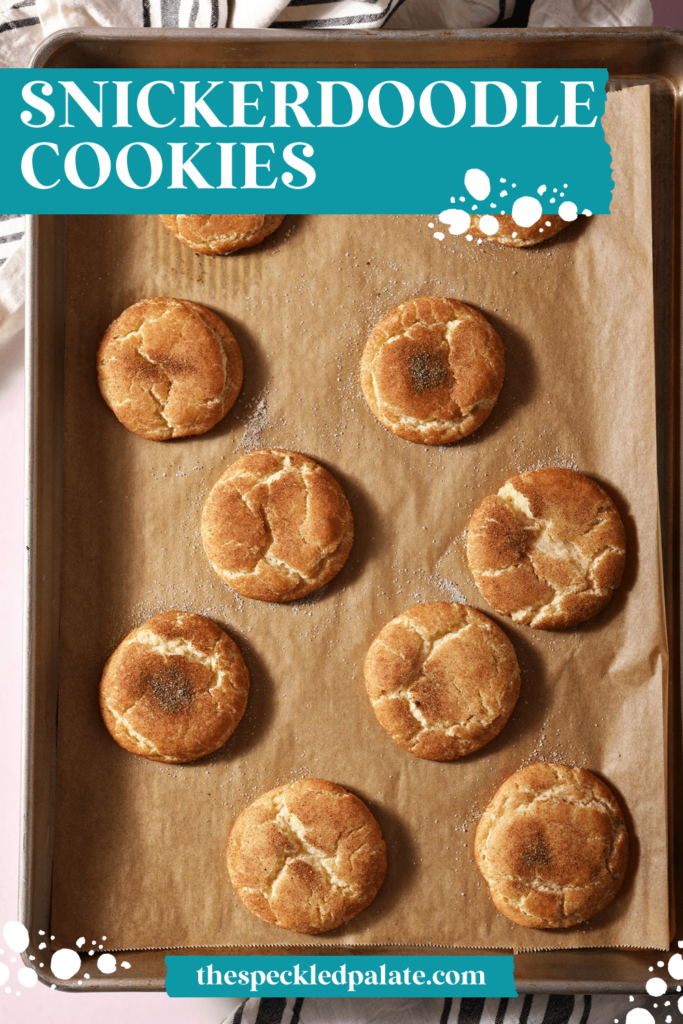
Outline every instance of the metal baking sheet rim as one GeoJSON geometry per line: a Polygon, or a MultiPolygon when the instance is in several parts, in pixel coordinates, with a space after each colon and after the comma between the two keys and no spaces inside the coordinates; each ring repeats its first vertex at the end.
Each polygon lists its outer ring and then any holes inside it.
{"type": "MultiPolygon", "coordinates": [[[[298,53],[292,64],[307,66],[308,44],[341,54],[332,66],[344,66],[344,50],[362,40],[379,52],[378,63],[384,64],[389,52],[419,43],[431,50],[430,64],[440,66],[453,42],[458,45],[457,61],[448,53],[448,63],[472,67],[467,43],[491,52],[490,66],[505,66],[505,50],[516,49],[509,62],[517,65],[527,52],[533,63],[575,65],[578,58],[561,53],[580,44],[590,51],[597,43],[612,76],[650,84],[659,81],[670,94],[670,116],[653,116],[653,209],[658,390],[661,396],[658,455],[668,623],[672,640],[671,699],[672,762],[670,803],[680,791],[682,751],[679,652],[681,638],[678,593],[680,442],[679,387],[681,196],[679,119],[683,86],[683,33],[675,30],[479,30],[402,32],[398,31],[198,30],[83,30],[55,32],[38,47],[30,65],[42,68],[74,46],[97,44],[110,49],[112,66],[128,66],[118,47],[133,43],[157,43],[190,45],[194,59],[189,66],[201,67],[202,43],[267,44],[269,48],[296,41],[298,53]],[[552,42],[555,54],[550,62],[544,46],[552,42]]],[[[164,989],[164,955],[171,950],[125,950],[131,969],[114,975],[58,983],[46,968],[38,968],[37,929],[48,932],[52,865],[52,822],[57,722],[56,654],[59,629],[59,577],[61,522],[61,394],[63,380],[60,299],[63,294],[63,217],[28,217],[27,268],[25,461],[26,497],[24,595],[25,620],[23,700],[22,806],[19,916],[33,937],[23,957],[45,983],[66,991],[158,991],[164,989]],[[45,332],[52,343],[46,351],[45,332]]],[[[641,990],[661,951],[619,948],[525,952],[514,959],[518,992],[593,993],[641,990]]],[[[675,913],[673,882],[683,863],[683,822],[672,817],[672,917],[675,913]]],[[[383,952],[422,953],[424,946],[371,947],[383,952]]],[[[365,947],[326,948],[324,955],[367,953],[365,947]]],[[[268,946],[267,951],[301,955],[310,947],[268,946]]],[[[211,947],[210,955],[246,953],[254,948],[211,947]]],[[[486,948],[480,955],[493,955],[498,951],[486,948]]],[[[676,951],[678,928],[670,945],[676,951]]]]}

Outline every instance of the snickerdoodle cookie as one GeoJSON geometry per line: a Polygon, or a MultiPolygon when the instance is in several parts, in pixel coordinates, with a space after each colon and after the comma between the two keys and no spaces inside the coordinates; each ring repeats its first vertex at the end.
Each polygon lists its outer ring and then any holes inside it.
{"type": "Polygon", "coordinates": [[[515,475],[494,495],[487,496],[471,516],[467,536],[467,559],[478,589],[493,608],[518,622],[535,628],[554,629],[574,626],[594,616],[605,607],[622,578],[626,555],[625,529],[619,512],[606,492],[593,480],[573,470],[561,468],[546,468],[515,475]]]}
{"type": "Polygon", "coordinates": [[[484,215],[485,231],[481,225],[482,216],[473,214],[468,232],[475,237],[489,240],[504,246],[520,248],[532,246],[551,238],[568,226],[570,222],[555,214],[547,215],[543,213],[533,225],[525,227],[518,225],[511,215],[484,215]]]}
{"type": "Polygon", "coordinates": [[[520,691],[520,671],[512,644],[499,627],[482,613],[460,604],[435,602],[413,606],[387,624],[372,643],[365,661],[365,678],[368,694],[380,724],[399,745],[418,757],[434,760],[452,760],[476,751],[498,735],[512,712],[520,691]]]}
{"type": "Polygon", "coordinates": [[[238,250],[254,246],[276,230],[282,222],[285,215],[205,215],[188,214],[184,215],[159,215],[160,219],[169,232],[186,246],[196,252],[209,255],[226,255],[238,250]]]}
{"type": "Polygon", "coordinates": [[[512,921],[525,927],[554,929],[567,928],[587,920],[605,908],[618,892],[626,873],[629,841],[623,814],[612,792],[601,780],[586,770],[557,764],[537,763],[519,771],[504,782],[482,815],[476,831],[475,854],[478,867],[488,884],[495,907],[512,921]]]}
{"type": "Polygon", "coordinates": [[[475,309],[452,298],[425,297],[406,302],[390,312],[376,325],[366,343],[361,362],[361,386],[368,405],[379,422],[400,437],[413,442],[433,445],[450,443],[469,435],[487,419],[501,390],[505,371],[505,359],[502,341],[487,319],[475,309]]]}
{"type": "Polygon", "coordinates": [[[159,614],[130,633],[117,648],[106,663],[100,685],[100,706],[106,727],[117,742],[127,750],[151,760],[173,763],[191,762],[216,750],[232,735],[246,709],[249,686],[249,674],[240,652],[230,637],[212,621],[202,616],[179,611],[159,614]]]}
{"type": "Polygon", "coordinates": [[[162,440],[205,433],[227,414],[239,395],[243,378],[243,362],[239,347],[232,333],[220,317],[200,304],[181,299],[160,297],[143,300],[129,307],[110,325],[100,344],[97,356],[98,383],[103,397],[122,424],[135,433],[150,440],[162,440]]]}
{"type": "Polygon", "coordinates": [[[267,601],[288,602],[304,597],[330,581],[344,565],[353,544],[354,526],[350,507],[339,483],[326,469],[304,454],[278,449],[262,449],[243,455],[222,475],[211,491],[202,511],[201,534],[205,551],[214,569],[227,584],[244,597],[267,601]]]}
{"type": "Polygon", "coordinates": [[[279,787],[264,794],[242,812],[232,828],[227,853],[229,875],[238,897],[251,912],[269,923],[304,934],[315,934],[336,928],[357,915],[371,903],[384,881],[387,865],[386,849],[378,822],[360,799],[337,784],[310,778],[279,787]]]}

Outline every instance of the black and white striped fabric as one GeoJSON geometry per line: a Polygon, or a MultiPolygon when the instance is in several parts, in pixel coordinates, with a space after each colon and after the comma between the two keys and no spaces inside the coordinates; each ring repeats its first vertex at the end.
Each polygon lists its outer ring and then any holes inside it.
{"type": "Polygon", "coordinates": [[[613,1024],[623,1024],[629,1012],[637,1008],[647,1009],[651,1016],[641,1017],[641,1021],[672,1022],[672,1013],[679,1016],[676,1006],[666,999],[657,1001],[647,997],[571,995],[526,995],[511,999],[375,999],[255,998],[246,1000],[221,1024],[613,1024]]]}

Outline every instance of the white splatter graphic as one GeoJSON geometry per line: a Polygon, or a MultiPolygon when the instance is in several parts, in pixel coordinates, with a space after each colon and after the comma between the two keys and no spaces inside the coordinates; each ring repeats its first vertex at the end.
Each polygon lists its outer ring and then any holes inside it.
{"type": "Polygon", "coordinates": [[[3,929],[3,937],[8,946],[15,952],[20,953],[26,949],[29,943],[29,935],[27,929],[22,923],[16,921],[12,921],[6,923],[3,929]]]}
{"type": "Polygon", "coordinates": [[[516,200],[512,209],[512,216],[516,224],[522,227],[530,227],[538,221],[542,215],[542,208],[540,203],[537,199],[527,196],[523,196],[516,200]]]}
{"type": "Polygon", "coordinates": [[[646,1009],[641,1007],[635,1007],[628,1011],[625,1020],[625,1024],[655,1024],[655,1019],[651,1013],[646,1009]]]}
{"type": "Polygon", "coordinates": [[[490,193],[491,189],[490,181],[487,175],[483,171],[476,169],[469,169],[465,175],[465,186],[468,191],[476,200],[481,201],[487,198],[490,193]]]}
{"type": "Polygon", "coordinates": [[[646,984],[646,990],[650,996],[657,997],[661,996],[666,992],[667,986],[666,981],[658,977],[649,978],[646,984]]]}
{"type": "Polygon", "coordinates": [[[559,205],[558,212],[561,218],[566,221],[573,221],[577,219],[578,211],[576,204],[570,201],[566,201],[559,205]]]}
{"type": "Polygon", "coordinates": [[[676,980],[683,980],[683,957],[678,953],[671,956],[668,962],[668,969],[670,976],[676,980]]]}
{"type": "Polygon", "coordinates": [[[9,977],[9,970],[8,966],[4,963],[0,961],[0,986],[5,984],[9,977]]]}
{"type": "Polygon", "coordinates": [[[444,240],[445,236],[443,232],[437,231],[435,231],[433,237],[436,239],[440,241],[444,240]]]}
{"type": "Polygon", "coordinates": [[[582,211],[583,215],[588,217],[592,216],[592,212],[589,209],[585,209],[582,211]]]}
{"type": "Polygon", "coordinates": [[[111,954],[105,953],[98,957],[97,964],[99,970],[105,974],[111,974],[115,972],[117,966],[115,957],[111,954]]]}
{"type": "Polygon", "coordinates": [[[75,950],[68,948],[63,948],[56,951],[52,956],[50,966],[52,973],[61,980],[68,980],[74,976],[79,970],[81,965],[81,960],[79,955],[75,950]]]}
{"type": "Polygon", "coordinates": [[[86,941],[84,937],[80,937],[80,938],[76,940],[76,945],[79,949],[84,945],[85,941],[86,941]]]}
{"type": "Polygon", "coordinates": [[[499,223],[495,216],[489,215],[485,215],[480,218],[479,227],[482,232],[487,235],[493,235],[497,233],[499,229],[499,223]]]}
{"type": "Polygon", "coordinates": [[[469,229],[471,222],[471,217],[466,211],[458,209],[450,209],[442,211],[439,215],[439,221],[443,224],[449,225],[449,233],[453,235],[460,235],[464,233],[469,229]]]}
{"type": "Polygon", "coordinates": [[[30,967],[22,967],[18,973],[18,980],[21,985],[26,988],[31,988],[36,985],[38,978],[36,971],[30,967]]]}
{"type": "Polygon", "coordinates": [[[541,185],[537,190],[537,194],[541,196],[547,191],[547,186],[545,185],[541,185]]]}
{"type": "Polygon", "coordinates": [[[121,964],[121,965],[124,969],[128,969],[131,967],[130,963],[126,961],[122,961],[121,964]]]}

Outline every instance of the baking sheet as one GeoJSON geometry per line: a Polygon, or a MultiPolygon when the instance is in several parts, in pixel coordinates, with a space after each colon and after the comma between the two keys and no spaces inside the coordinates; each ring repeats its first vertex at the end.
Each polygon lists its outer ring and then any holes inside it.
{"type": "Polygon", "coordinates": [[[612,216],[574,225],[538,251],[511,252],[449,236],[438,242],[428,217],[291,217],[264,245],[221,261],[194,255],[177,244],[152,217],[73,218],[69,224],[65,418],[64,535],[56,824],[51,932],[60,946],[82,935],[107,936],[106,949],[287,943],[294,937],[251,916],[231,893],[222,856],[232,822],[245,803],[278,783],[312,774],[338,781],[365,799],[382,824],[390,855],[388,879],[372,907],[340,930],[307,940],[314,945],[400,943],[530,948],[623,945],[664,948],[668,945],[666,799],[666,650],[658,531],[647,88],[610,95],[606,123],[617,185],[612,216]],[[570,465],[594,476],[612,493],[626,520],[630,552],[625,582],[605,614],[573,632],[538,634],[493,615],[515,643],[523,674],[522,696],[501,736],[471,758],[445,765],[412,759],[379,728],[365,696],[361,667],[368,643],[387,620],[418,600],[466,600],[488,613],[463,564],[463,535],[471,510],[513,473],[540,464],[570,465]],[[623,802],[633,839],[631,867],[623,891],[611,907],[584,926],[560,934],[519,929],[496,913],[471,858],[476,819],[505,776],[537,758],[575,762],[603,774],[623,802]],[[324,591],[292,607],[242,601],[219,581],[204,558],[198,533],[200,508],[213,483],[237,454],[262,444],[299,449],[322,461],[342,482],[355,515],[356,542],[347,567],[324,591]],[[128,631],[151,615],[174,606],[202,612],[225,626],[244,652],[253,679],[250,705],[241,726],[222,750],[192,766],[167,766],[143,761],[117,748],[98,719],[97,686],[105,658],[128,631]],[[393,437],[371,417],[358,388],[358,361],[368,331],[384,312],[415,294],[446,294],[471,302],[489,316],[507,345],[508,373],[499,402],[486,426],[458,446],[429,449],[393,437]],[[245,388],[224,422],[204,437],[157,445],[129,435],[102,403],[95,384],[94,355],[104,328],[126,305],[154,294],[173,294],[210,305],[231,324],[245,355],[245,388]]]}

